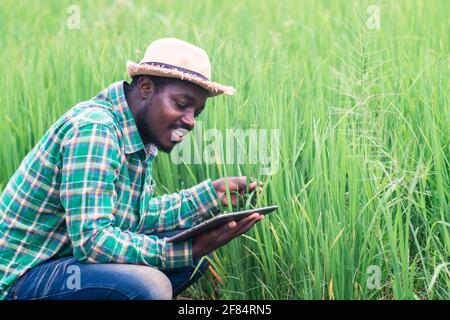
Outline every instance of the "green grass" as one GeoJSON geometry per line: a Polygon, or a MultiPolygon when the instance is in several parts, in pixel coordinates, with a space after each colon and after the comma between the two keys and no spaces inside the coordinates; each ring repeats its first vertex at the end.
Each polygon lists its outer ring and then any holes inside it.
{"type": "MultiPolygon", "coordinates": [[[[0,68],[0,137],[0,191],[4,187],[24,157],[55,120],[77,102],[88,99],[115,80],[126,79],[125,59],[140,60],[147,44],[159,37],[172,36],[188,40],[206,49],[212,59],[214,80],[237,87],[237,96],[212,98],[201,118],[204,128],[239,128],[280,129],[280,170],[274,176],[261,176],[267,186],[259,205],[277,203],[281,208],[248,234],[217,251],[212,262],[224,282],[216,291],[210,274],[187,293],[199,298],[250,299],[450,299],[449,170],[450,25],[448,1],[300,1],[137,1],[130,5],[123,1],[17,1],[3,0],[0,4],[1,51],[0,68]],[[371,4],[381,5],[381,30],[366,29],[367,7],[371,4]],[[67,6],[78,3],[81,10],[81,29],[69,30],[66,26],[67,6]],[[377,266],[381,272],[380,287],[367,286],[373,280],[370,266],[377,266]]],[[[162,191],[174,191],[205,179],[242,174],[258,176],[260,165],[173,165],[167,155],[162,155],[156,162],[156,178],[162,191]]]]}

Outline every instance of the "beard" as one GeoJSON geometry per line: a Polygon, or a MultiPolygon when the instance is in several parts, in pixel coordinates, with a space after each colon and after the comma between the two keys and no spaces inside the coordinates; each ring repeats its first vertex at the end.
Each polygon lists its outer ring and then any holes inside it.
{"type": "Polygon", "coordinates": [[[138,128],[139,133],[144,144],[145,145],[152,143],[161,151],[166,153],[170,153],[172,151],[173,147],[168,148],[163,146],[158,136],[154,134],[148,123],[152,121],[148,121],[152,118],[152,101],[150,101],[137,115],[136,125],[138,128]]]}

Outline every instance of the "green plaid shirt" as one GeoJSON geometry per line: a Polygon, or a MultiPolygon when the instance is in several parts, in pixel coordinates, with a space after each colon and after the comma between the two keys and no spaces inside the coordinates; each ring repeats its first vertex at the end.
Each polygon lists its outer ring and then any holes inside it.
{"type": "Polygon", "coordinates": [[[5,298],[9,287],[26,271],[52,258],[73,255],[83,263],[124,263],[148,265],[163,269],[168,269],[192,265],[192,242],[188,241],[175,244],[168,243],[165,238],[159,238],[151,233],[190,227],[203,221],[212,213],[219,211],[219,202],[214,188],[209,180],[177,193],[159,197],[153,196],[155,184],[152,178],[152,161],[158,152],[153,144],[144,146],[125,98],[123,87],[124,81],[113,84],[89,101],[80,103],[69,110],[47,131],[43,137],[24,159],[0,196],[0,300],[5,298]]]}

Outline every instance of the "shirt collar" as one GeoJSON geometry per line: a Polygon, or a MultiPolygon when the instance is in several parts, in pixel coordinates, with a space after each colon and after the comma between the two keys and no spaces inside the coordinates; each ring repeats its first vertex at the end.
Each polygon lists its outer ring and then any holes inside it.
{"type": "Polygon", "coordinates": [[[110,85],[103,93],[104,97],[111,103],[114,111],[119,121],[119,126],[121,127],[124,137],[126,154],[130,154],[138,151],[144,149],[146,155],[156,157],[158,150],[155,144],[151,143],[144,146],[144,145],[140,136],[132,113],[125,98],[124,85],[125,81],[119,81],[110,85]]]}

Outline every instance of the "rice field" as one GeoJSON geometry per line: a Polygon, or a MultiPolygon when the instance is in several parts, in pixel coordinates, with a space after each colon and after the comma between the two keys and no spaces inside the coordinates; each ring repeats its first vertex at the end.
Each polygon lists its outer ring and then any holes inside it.
{"type": "MultiPolygon", "coordinates": [[[[237,96],[212,98],[199,119],[203,131],[212,128],[224,133],[229,128],[279,130],[279,147],[259,144],[257,148],[273,148],[272,159],[278,166],[273,174],[261,175],[261,163],[229,163],[219,160],[214,163],[175,164],[167,154],[159,154],[154,168],[160,193],[173,192],[208,178],[215,179],[222,176],[249,175],[264,180],[265,189],[257,205],[279,204],[280,208],[247,234],[215,252],[211,262],[218,275],[209,274],[184,295],[202,299],[450,299],[450,293],[450,124],[450,2],[445,0],[357,1],[294,0],[284,1],[45,1],[1,0],[0,5],[0,107],[0,193],[26,155],[57,118],[78,102],[88,99],[113,82],[126,78],[125,60],[139,61],[149,43],[160,37],[176,37],[196,44],[208,51],[212,63],[214,80],[237,87],[237,96]]],[[[214,152],[227,154],[221,145],[215,145],[214,152]]]]}

